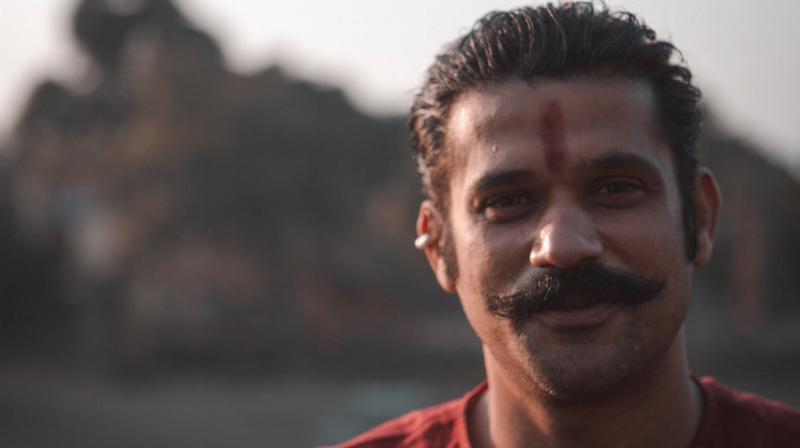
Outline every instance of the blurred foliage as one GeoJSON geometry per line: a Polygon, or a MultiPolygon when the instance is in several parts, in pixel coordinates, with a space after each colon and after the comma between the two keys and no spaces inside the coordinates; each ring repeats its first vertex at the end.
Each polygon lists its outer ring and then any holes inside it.
{"type": "MultiPolygon", "coordinates": [[[[169,0],[144,0],[138,9],[118,10],[107,0],[83,0],[74,16],[74,34],[92,65],[76,86],[44,81],[32,95],[5,150],[0,189],[0,249],[7,264],[0,277],[3,294],[0,334],[4,350],[27,356],[65,352],[71,362],[139,372],[165,360],[210,368],[254,364],[275,372],[302,369],[367,373],[381,370],[402,375],[414,371],[468,365],[480,372],[479,349],[454,299],[439,292],[424,260],[411,246],[419,195],[403,117],[371,118],[352,107],[340,91],[293,79],[276,66],[248,76],[229,72],[215,39],[193,25],[169,0]]],[[[711,122],[701,144],[705,160],[717,172],[725,197],[719,245],[712,265],[700,272],[694,318],[689,323],[695,354],[741,357],[747,347],[797,361],[800,246],[800,186],[784,169],[765,159],[753,146],[725,134],[711,122]]]]}

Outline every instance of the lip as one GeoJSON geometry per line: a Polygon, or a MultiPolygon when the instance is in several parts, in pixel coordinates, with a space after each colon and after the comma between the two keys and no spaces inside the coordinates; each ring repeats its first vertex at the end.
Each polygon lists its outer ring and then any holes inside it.
{"type": "Polygon", "coordinates": [[[536,319],[545,326],[556,331],[571,331],[589,329],[600,326],[609,320],[619,308],[619,305],[606,303],[601,303],[582,308],[567,310],[552,310],[542,312],[536,315],[536,319]]]}

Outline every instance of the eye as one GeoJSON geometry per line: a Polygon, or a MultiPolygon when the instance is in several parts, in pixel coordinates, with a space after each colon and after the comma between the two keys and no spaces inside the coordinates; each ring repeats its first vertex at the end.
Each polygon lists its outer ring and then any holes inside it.
{"type": "Polygon", "coordinates": [[[641,191],[641,186],[637,184],[630,182],[612,182],[601,187],[598,192],[600,194],[614,195],[625,194],[641,191]]]}
{"type": "Polygon", "coordinates": [[[495,222],[504,222],[513,220],[525,216],[529,213],[534,210],[535,206],[533,198],[530,194],[523,192],[516,192],[514,193],[506,193],[490,197],[480,205],[478,212],[484,216],[488,221],[495,222]]]}
{"type": "Polygon", "coordinates": [[[612,207],[618,207],[622,208],[634,205],[643,198],[646,191],[645,185],[640,181],[633,179],[609,179],[600,183],[592,192],[592,198],[601,205],[612,207]]]}

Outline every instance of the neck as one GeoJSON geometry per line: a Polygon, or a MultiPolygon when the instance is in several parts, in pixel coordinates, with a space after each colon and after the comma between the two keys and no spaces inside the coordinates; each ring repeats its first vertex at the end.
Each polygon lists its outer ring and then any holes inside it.
{"type": "Polygon", "coordinates": [[[627,380],[625,384],[611,393],[581,401],[560,401],[532,388],[507,381],[491,359],[491,354],[485,350],[489,389],[479,402],[469,418],[475,447],[502,447],[507,448],[532,446],[561,448],[595,446],[634,447],[688,447],[696,431],[702,408],[701,397],[696,385],[690,380],[685,354],[683,335],[681,332],[660,362],[649,370],[627,380]]]}

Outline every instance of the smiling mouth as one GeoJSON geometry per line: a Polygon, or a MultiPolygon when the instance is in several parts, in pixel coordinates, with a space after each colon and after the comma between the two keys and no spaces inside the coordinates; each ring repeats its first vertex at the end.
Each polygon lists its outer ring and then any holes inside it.
{"type": "Polygon", "coordinates": [[[556,309],[551,309],[534,314],[534,319],[542,324],[549,329],[557,331],[570,331],[592,329],[600,326],[607,322],[622,307],[618,304],[592,300],[570,300],[560,306],[556,309]]]}

